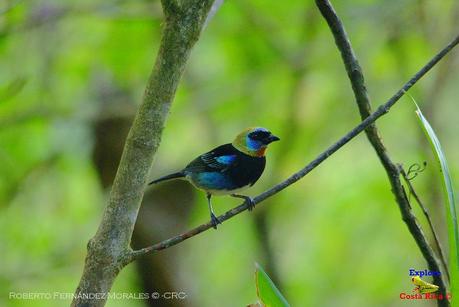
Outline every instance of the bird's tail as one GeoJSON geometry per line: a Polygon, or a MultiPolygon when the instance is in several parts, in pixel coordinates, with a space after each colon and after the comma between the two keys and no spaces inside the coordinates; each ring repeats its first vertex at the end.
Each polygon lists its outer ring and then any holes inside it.
{"type": "Polygon", "coordinates": [[[174,173],[173,173],[159,178],[150,182],[149,185],[156,184],[160,182],[174,179],[181,178],[185,177],[185,173],[182,171],[174,173]]]}

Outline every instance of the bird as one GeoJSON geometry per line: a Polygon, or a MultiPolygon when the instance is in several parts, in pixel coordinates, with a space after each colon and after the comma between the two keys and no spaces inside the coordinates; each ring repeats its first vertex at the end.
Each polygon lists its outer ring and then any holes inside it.
{"type": "Polygon", "coordinates": [[[196,188],[202,190],[206,193],[207,200],[212,226],[216,229],[221,222],[215,215],[212,205],[211,199],[213,195],[229,195],[233,197],[244,199],[247,202],[249,211],[252,211],[255,205],[252,198],[238,193],[252,186],[261,176],[265,168],[266,162],[265,153],[267,148],[270,143],[281,140],[280,138],[272,134],[268,129],[261,127],[251,127],[244,130],[236,136],[233,142],[221,145],[199,156],[190,162],[186,167],[179,171],[159,178],[150,182],[149,185],[157,184],[161,182],[177,179],[183,179],[188,181],[196,188]]]}

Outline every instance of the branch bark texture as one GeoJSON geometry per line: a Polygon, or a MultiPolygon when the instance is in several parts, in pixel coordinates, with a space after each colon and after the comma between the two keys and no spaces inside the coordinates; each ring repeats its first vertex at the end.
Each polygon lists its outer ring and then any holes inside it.
{"type": "MultiPolygon", "coordinates": [[[[430,270],[441,272],[441,263],[429,243],[416,217],[412,211],[410,204],[400,179],[400,168],[391,159],[384,145],[378,130],[375,124],[371,124],[366,128],[365,132],[369,141],[373,147],[381,162],[386,171],[394,195],[403,219],[426,261],[430,270]]],[[[371,105],[369,96],[366,87],[363,73],[342,22],[336,13],[331,3],[327,0],[315,0],[320,11],[327,22],[334,37],[336,45],[339,50],[351,84],[360,113],[363,121],[371,115],[371,105]]],[[[442,275],[438,276],[434,276],[434,283],[440,287],[440,291],[446,298],[446,282],[442,275]]],[[[448,306],[448,300],[437,300],[439,306],[448,306]]]]}
{"type": "Polygon", "coordinates": [[[165,22],[160,45],[155,64],[148,81],[142,102],[129,132],[107,205],[97,232],[88,244],[88,250],[83,273],[73,301],[71,306],[103,306],[116,276],[127,263],[127,256],[131,253],[130,242],[141,201],[143,196],[148,173],[159,144],[166,119],[180,79],[191,50],[199,37],[205,20],[213,2],[212,0],[186,0],[181,5],[175,0],[163,0],[162,4],[165,15],[165,22]]]}

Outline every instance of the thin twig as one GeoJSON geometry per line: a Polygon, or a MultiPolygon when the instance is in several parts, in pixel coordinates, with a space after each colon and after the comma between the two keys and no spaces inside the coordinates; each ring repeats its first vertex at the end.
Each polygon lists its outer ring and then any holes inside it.
{"type": "MultiPolygon", "coordinates": [[[[409,201],[406,195],[400,179],[400,171],[396,164],[391,159],[382,140],[376,125],[373,124],[368,126],[365,132],[369,141],[373,147],[386,171],[394,195],[403,219],[427,263],[430,270],[439,271],[441,266],[439,261],[428,241],[416,217],[412,211],[409,201]]],[[[327,22],[330,29],[335,39],[336,46],[339,50],[353,90],[362,120],[365,120],[371,117],[371,104],[366,87],[363,73],[341,20],[336,13],[331,3],[327,0],[316,0],[316,4],[327,22]]],[[[446,283],[442,275],[436,275],[433,280],[438,286],[441,294],[446,298],[446,283]]],[[[443,300],[437,299],[438,306],[449,306],[448,300],[443,300]]],[[[459,37],[455,40],[457,44],[459,37]]]]}
{"type": "Polygon", "coordinates": [[[400,172],[406,183],[408,187],[409,192],[414,198],[423,212],[423,213],[426,218],[432,233],[441,261],[449,283],[450,280],[449,269],[444,255],[443,250],[436,231],[434,227],[431,219],[427,209],[416,192],[411,182],[412,179],[408,178],[408,176],[401,165],[399,165],[400,172]]]}
{"type": "MultiPolygon", "coordinates": [[[[253,200],[255,205],[278,193],[302,178],[315,168],[330,156],[337,151],[382,116],[389,112],[390,108],[418,81],[450,51],[459,43],[459,36],[458,36],[453,40],[437,54],[409,80],[385,103],[378,107],[376,111],[369,116],[335,143],[329,147],[306,166],[282,182],[268,190],[257,196],[253,200]]],[[[124,258],[127,263],[142,255],[153,251],[157,251],[165,249],[180,243],[213,227],[210,222],[196,227],[190,230],[151,246],[141,249],[129,252],[124,258]]],[[[225,221],[244,211],[248,208],[248,204],[245,202],[240,205],[230,210],[217,218],[221,221],[225,221]]]]}

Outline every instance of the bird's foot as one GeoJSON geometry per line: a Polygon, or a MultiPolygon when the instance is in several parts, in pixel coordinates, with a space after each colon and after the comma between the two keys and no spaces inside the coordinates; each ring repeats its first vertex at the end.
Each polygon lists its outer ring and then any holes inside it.
{"type": "Polygon", "coordinates": [[[255,207],[255,204],[252,198],[251,197],[247,197],[246,200],[248,204],[248,211],[252,211],[255,207]]]}
{"type": "Polygon", "coordinates": [[[248,210],[251,211],[254,209],[255,205],[254,201],[251,197],[244,195],[235,194],[231,194],[232,197],[244,199],[247,203],[248,210]]]}
{"type": "Polygon", "coordinates": [[[217,229],[217,225],[222,223],[212,212],[211,214],[211,223],[213,228],[216,229],[217,229]]]}

